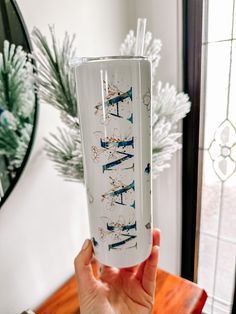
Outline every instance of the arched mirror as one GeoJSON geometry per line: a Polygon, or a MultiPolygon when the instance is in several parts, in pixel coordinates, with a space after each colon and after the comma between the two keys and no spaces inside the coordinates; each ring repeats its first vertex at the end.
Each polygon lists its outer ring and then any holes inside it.
{"type": "Polygon", "coordinates": [[[35,131],[37,112],[37,99],[35,89],[33,64],[30,58],[31,45],[25,25],[15,0],[0,0],[0,208],[14,188],[28,160],[31,149],[35,131]]]}

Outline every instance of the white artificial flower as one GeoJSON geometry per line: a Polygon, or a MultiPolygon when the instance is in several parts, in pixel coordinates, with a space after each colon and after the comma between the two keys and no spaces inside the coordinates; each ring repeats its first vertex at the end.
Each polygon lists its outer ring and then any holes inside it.
{"type": "Polygon", "coordinates": [[[177,140],[181,137],[182,133],[175,133],[174,131],[175,127],[179,120],[186,116],[190,109],[190,104],[188,95],[181,93],[178,94],[175,87],[172,85],[171,87],[167,82],[163,88],[162,83],[158,82],[157,86],[153,88],[153,99],[152,103],[153,109],[153,171],[154,177],[165,168],[169,167],[168,161],[172,158],[173,154],[182,147],[177,140]]]}
{"type": "MultiPolygon", "coordinates": [[[[156,71],[156,67],[157,69],[160,59],[160,53],[162,45],[161,40],[157,39],[152,40],[152,33],[148,31],[145,35],[144,44],[144,49],[143,56],[149,57],[149,60],[153,61],[152,62],[152,72],[153,78],[154,78],[156,71]]],[[[121,45],[120,47],[120,51],[121,55],[135,55],[135,50],[136,38],[133,30],[130,30],[128,34],[126,36],[124,41],[121,45]]]]}
{"type": "Polygon", "coordinates": [[[120,49],[120,54],[123,55],[134,55],[135,50],[135,46],[136,38],[133,30],[130,30],[128,34],[126,36],[123,43],[121,44],[120,49]]]}
{"type": "Polygon", "coordinates": [[[153,146],[153,173],[154,177],[160,172],[169,166],[170,165],[166,162],[169,161],[172,157],[172,156],[175,152],[181,148],[181,144],[178,143],[177,140],[181,135],[181,133],[175,133],[171,131],[172,127],[171,123],[165,120],[167,119],[163,118],[161,120],[157,120],[156,123],[155,127],[153,129],[153,136],[152,140],[153,146]]]}
{"type": "Polygon", "coordinates": [[[190,103],[188,95],[183,93],[178,93],[174,85],[167,83],[163,86],[160,80],[153,89],[153,98],[152,100],[153,112],[158,115],[159,119],[161,119],[164,117],[174,125],[181,119],[185,117],[190,110],[191,103],[190,103]]]}

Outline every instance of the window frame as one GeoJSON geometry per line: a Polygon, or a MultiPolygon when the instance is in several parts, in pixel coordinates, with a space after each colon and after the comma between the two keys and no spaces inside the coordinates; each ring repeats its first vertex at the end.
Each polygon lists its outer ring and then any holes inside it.
{"type": "Polygon", "coordinates": [[[199,154],[199,144],[200,118],[201,110],[200,106],[201,88],[201,83],[202,29],[203,7],[203,0],[183,0],[183,55],[184,91],[189,95],[191,103],[191,112],[183,119],[183,147],[182,170],[182,238],[181,273],[182,277],[192,281],[196,281],[196,272],[198,256],[198,252],[199,232],[200,213],[198,203],[200,196],[198,192],[198,176],[201,169],[201,157],[199,154]]]}

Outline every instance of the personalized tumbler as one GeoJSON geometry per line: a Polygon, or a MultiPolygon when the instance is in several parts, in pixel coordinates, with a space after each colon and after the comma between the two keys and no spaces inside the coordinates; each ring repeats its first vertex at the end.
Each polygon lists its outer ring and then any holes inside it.
{"type": "Polygon", "coordinates": [[[120,268],[133,266],[143,261],[149,256],[152,246],[152,214],[151,181],[151,139],[152,135],[151,120],[151,63],[146,57],[139,57],[117,56],[118,57],[82,58],[74,67],[78,99],[79,119],[81,127],[83,150],[83,157],[89,216],[90,231],[96,259],[103,264],[120,268]]]}

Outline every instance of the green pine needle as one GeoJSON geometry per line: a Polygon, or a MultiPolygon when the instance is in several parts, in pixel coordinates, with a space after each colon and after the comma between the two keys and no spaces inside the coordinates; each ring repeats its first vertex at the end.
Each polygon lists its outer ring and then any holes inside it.
{"type": "Polygon", "coordinates": [[[45,139],[46,143],[46,147],[45,147],[47,154],[51,160],[55,163],[55,168],[59,173],[62,176],[69,181],[83,181],[83,164],[81,150],[81,143],[77,139],[75,134],[70,131],[71,130],[58,128],[58,135],[51,134],[51,140],[45,139]]]}
{"type": "Polygon", "coordinates": [[[58,128],[58,135],[52,134],[50,139],[45,139],[46,143],[45,148],[48,156],[54,163],[56,169],[61,176],[70,181],[83,181],[84,172],[83,169],[80,128],[79,121],[77,117],[77,104],[75,86],[73,75],[69,65],[70,61],[75,55],[74,42],[75,36],[71,37],[66,32],[61,46],[58,42],[57,43],[54,27],[49,27],[51,39],[49,43],[44,35],[35,27],[32,34],[33,40],[38,50],[35,56],[38,66],[38,76],[37,80],[39,87],[39,92],[41,99],[55,108],[60,111],[62,121],[66,128],[62,129],[58,128]]]}
{"type": "Polygon", "coordinates": [[[56,40],[54,27],[50,27],[51,43],[51,47],[49,44],[45,36],[41,33],[39,29],[35,28],[32,33],[33,40],[38,50],[37,54],[35,56],[38,66],[38,82],[40,86],[40,95],[43,100],[53,106],[57,109],[64,112],[73,117],[77,117],[77,105],[75,93],[75,85],[69,64],[69,61],[75,56],[75,50],[73,47],[75,36],[71,37],[66,33],[61,47],[56,40]]]}

